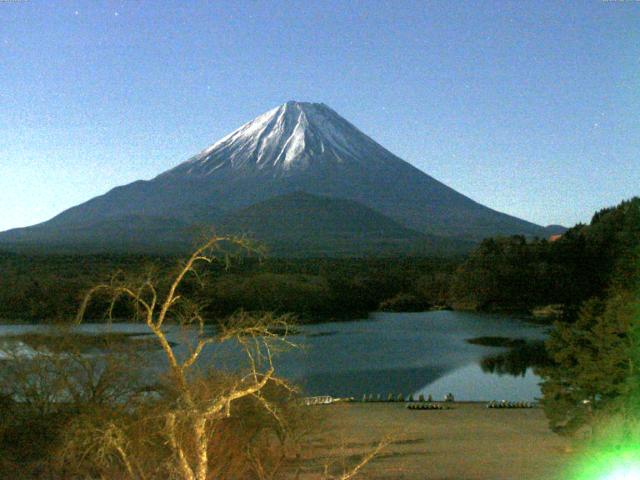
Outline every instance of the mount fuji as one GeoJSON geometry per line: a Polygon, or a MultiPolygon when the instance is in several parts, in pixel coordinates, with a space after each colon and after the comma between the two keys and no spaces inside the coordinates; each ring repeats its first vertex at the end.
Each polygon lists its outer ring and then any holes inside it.
{"type": "Polygon", "coordinates": [[[550,232],[545,228],[486,207],[457,192],[391,153],[324,104],[290,101],[255,118],[186,161],[148,181],[141,180],[122,186],[65,211],[48,221],[34,226],[0,233],[0,246],[20,248],[80,248],[86,250],[155,249],[172,250],[185,248],[197,227],[205,225],[233,233],[255,233],[282,254],[300,255],[311,234],[316,241],[312,254],[344,254],[454,251],[466,248],[486,236],[520,234],[531,236],[548,236],[550,232]]]}

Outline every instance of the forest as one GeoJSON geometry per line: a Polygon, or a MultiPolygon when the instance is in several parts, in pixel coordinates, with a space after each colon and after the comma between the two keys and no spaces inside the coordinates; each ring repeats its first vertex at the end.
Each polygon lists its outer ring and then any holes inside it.
{"type": "MultiPolygon", "coordinates": [[[[360,318],[377,309],[386,301],[389,308],[395,308],[395,302],[405,300],[403,307],[415,310],[426,310],[435,305],[447,305],[447,283],[461,259],[455,258],[382,258],[327,259],[289,259],[244,257],[235,259],[228,265],[221,261],[208,267],[203,274],[206,278],[204,289],[195,288],[196,279],[189,279],[184,288],[192,287],[199,300],[207,305],[207,315],[210,320],[219,319],[240,309],[295,314],[301,322],[360,318]]],[[[130,276],[151,274],[160,280],[178,264],[178,258],[168,256],[162,257],[107,255],[53,255],[31,256],[3,252],[0,256],[0,318],[16,321],[41,322],[63,321],[74,316],[84,293],[93,285],[119,274],[130,276]]],[[[104,310],[100,304],[87,315],[91,321],[100,321],[104,310]]],[[[114,318],[128,318],[127,304],[123,303],[114,310],[114,318]]]]}
{"type": "MultiPolygon", "coordinates": [[[[519,236],[488,238],[467,256],[432,258],[413,257],[320,259],[316,258],[295,259],[243,256],[231,262],[216,262],[204,271],[203,288],[196,288],[197,279],[190,279],[186,284],[204,305],[207,318],[214,321],[240,310],[294,314],[302,322],[363,318],[374,310],[418,311],[440,308],[480,311],[516,312],[527,314],[549,305],[558,306],[552,313],[560,313],[568,320],[575,319],[580,305],[587,299],[604,297],[612,285],[623,284],[631,278],[640,232],[639,198],[635,198],[595,213],[590,223],[576,225],[555,241],[519,236]]],[[[178,266],[178,258],[170,256],[118,255],[28,255],[5,252],[0,254],[0,318],[13,321],[54,322],[73,317],[84,294],[95,283],[106,281],[116,275],[150,275],[161,279],[178,266]]],[[[123,302],[114,309],[114,318],[129,318],[128,306],[123,302]]],[[[92,321],[100,321],[103,308],[99,303],[87,316],[92,321]]]]}
{"type": "Polygon", "coordinates": [[[529,311],[537,306],[559,304],[564,306],[569,319],[575,318],[576,310],[585,300],[606,295],[610,288],[629,282],[633,277],[638,246],[640,242],[640,198],[634,198],[619,205],[596,212],[589,225],[579,224],[570,229],[554,242],[544,239],[528,240],[520,236],[504,238],[491,238],[484,240],[456,270],[450,291],[453,307],[477,310],[529,311]]]}

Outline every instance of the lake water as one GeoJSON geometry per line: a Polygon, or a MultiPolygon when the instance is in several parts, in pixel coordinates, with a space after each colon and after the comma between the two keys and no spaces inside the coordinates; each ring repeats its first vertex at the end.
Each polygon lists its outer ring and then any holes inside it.
{"type": "MultiPolygon", "coordinates": [[[[497,336],[530,340],[543,340],[546,335],[546,328],[507,316],[445,311],[415,313],[375,313],[367,320],[325,323],[299,327],[299,333],[290,339],[304,348],[279,353],[274,363],[279,374],[300,384],[308,395],[353,396],[360,399],[363,394],[380,394],[384,399],[390,393],[417,396],[421,394],[439,399],[451,391],[457,400],[494,400],[533,401],[540,396],[539,379],[526,365],[519,376],[491,373],[480,368],[483,358],[505,352],[509,349],[469,344],[466,340],[477,337],[497,336]]],[[[201,357],[201,364],[219,365],[219,360],[225,357],[227,368],[238,364],[243,360],[232,347],[211,346],[201,357]]],[[[85,324],[77,327],[79,331],[90,333],[106,331],[137,333],[146,333],[145,326],[140,324],[121,323],[110,325],[85,324]]],[[[169,338],[178,344],[177,351],[184,353],[196,334],[175,329],[170,331],[169,338]]],[[[0,325],[0,336],[37,331],[45,331],[47,327],[31,325],[0,325]]],[[[162,352],[155,352],[152,361],[158,369],[164,368],[162,352]]]]}

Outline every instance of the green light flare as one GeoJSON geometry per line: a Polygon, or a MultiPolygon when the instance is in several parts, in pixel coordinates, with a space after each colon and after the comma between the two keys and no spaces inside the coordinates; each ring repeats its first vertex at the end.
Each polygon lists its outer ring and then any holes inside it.
{"type": "Polygon", "coordinates": [[[603,480],[629,480],[640,479],[640,469],[637,465],[635,466],[629,466],[616,468],[612,473],[606,474],[603,478],[603,480]]]}
{"type": "Polygon", "coordinates": [[[640,445],[634,445],[628,448],[617,448],[598,451],[589,451],[584,455],[576,468],[572,469],[574,473],[564,478],[572,480],[640,480],[640,445]]]}

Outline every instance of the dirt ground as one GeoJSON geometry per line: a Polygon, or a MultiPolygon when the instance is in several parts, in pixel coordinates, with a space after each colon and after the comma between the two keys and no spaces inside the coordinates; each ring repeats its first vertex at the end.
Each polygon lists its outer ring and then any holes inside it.
{"type": "MultiPolygon", "coordinates": [[[[475,480],[533,480],[560,479],[562,467],[570,457],[569,442],[549,430],[541,408],[525,409],[487,409],[482,403],[453,403],[451,410],[409,410],[403,404],[385,403],[347,403],[310,407],[322,420],[322,433],[314,439],[314,452],[309,454],[318,469],[325,465],[330,465],[330,471],[337,472],[347,465],[355,465],[362,454],[374,448],[378,441],[386,436],[391,438],[391,443],[363,469],[359,478],[368,479],[475,480]]],[[[313,478],[313,474],[308,472],[300,478],[313,478]]]]}

